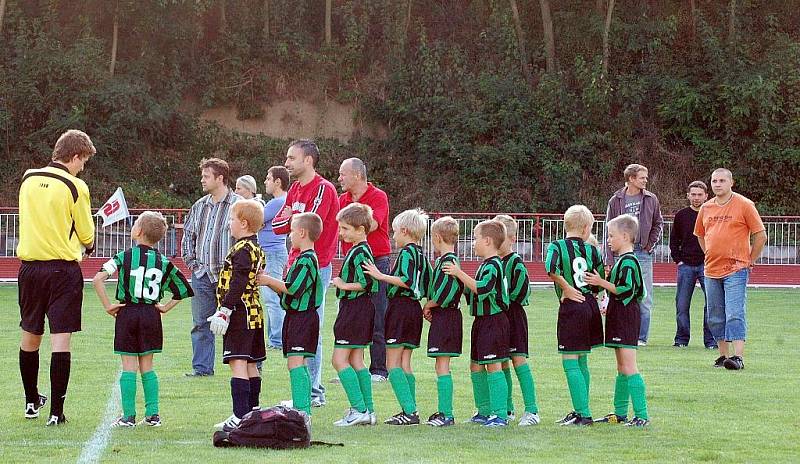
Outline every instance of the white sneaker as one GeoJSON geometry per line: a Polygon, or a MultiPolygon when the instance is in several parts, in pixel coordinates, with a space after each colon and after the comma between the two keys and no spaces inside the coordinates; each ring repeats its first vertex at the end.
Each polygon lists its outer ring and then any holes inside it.
{"type": "Polygon", "coordinates": [[[370,414],[369,412],[370,417],[370,421],[369,425],[377,425],[377,416],[375,412],[371,412],[370,414]]]}
{"type": "Polygon", "coordinates": [[[348,412],[340,421],[336,421],[334,425],[342,427],[370,424],[371,420],[370,414],[367,412],[363,412],[363,413],[351,408],[348,412]]]}
{"type": "Polygon", "coordinates": [[[241,419],[232,414],[232,415],[222,422],[215,424],[213,428],[224,431],[229,431],[237,427],[241,421],[241,419]]]}
{"type": "Polygon", "coordinates": [[[531,413],[526,411],[520,419],[518,426],[529,426],[536,425],[540,423],[540,418],[537,413],[531,413]]]}
{"type": "Polygon", "coordinates": [[[387,381],[387,377],[379,374],[371,374],[371,381],[376,383],[383,382],[387,381]]]}
{"type": "Polygon", "coordinates": [[[279,405],[288,408],[293,408],[293,400],[282,400],[284,401],[280,401],[279,405]]]}
{"type": "Polygon", "coordinates": [[[645,341],[639,340],[638,342],[638,346],[647,346],[647,342],[645,341]]]}

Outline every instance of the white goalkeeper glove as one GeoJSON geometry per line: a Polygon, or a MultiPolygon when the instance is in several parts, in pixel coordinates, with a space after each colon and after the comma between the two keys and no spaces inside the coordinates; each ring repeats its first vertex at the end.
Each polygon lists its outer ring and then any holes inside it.
{"type": "Polygon", "coordinates": [[[220,307],[215,314],[206,319],[210,322],[210,328],[211,332],[215,334],[220,336],[225,334],[229,325],[229,321],[232,310],[225,307],[220,307]]]}

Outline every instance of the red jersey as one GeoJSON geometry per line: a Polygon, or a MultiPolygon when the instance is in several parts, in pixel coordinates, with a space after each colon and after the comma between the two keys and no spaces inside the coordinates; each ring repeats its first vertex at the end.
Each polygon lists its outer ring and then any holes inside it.
{"type": "MultiPolygon", "coordinates": [[[[385,192],[375,186],[371,183],[368,183],[368,187],[364,194],[359,198],[358,203],[364,204],[371,207],[373,211],[373,216],[379,225],[376,230],[368,234],[367,241],[370,247],[374,257],[388,256],[391,252],[391,246],[388,233],[389,225],[389,209],[388,198],[385,192]]],[[[339,198],[339,210],[353,202],[350,192],[345,192],[339,198]]],[[[352,244],[341,241],[341,248],[342,254],[346,254],[352,246],[352,244]]]]}
{"type": "MultiPolygon", "coordinates": [[[[285,205],[290,207],[292,213],[315,212],[322,220],[323,229],[319,238],[314,245],[321,268],[328,266],[336,253],[338,233],[338,224],[336,217],[339,210],[339,205],[335,188],[331,182],[316,174],[308,184],[302,185],[297,181],[293,182],[288,190],[285,205]]],[[[283,216],[279,214],[272,220],[273,232],[277,234],[289,234],[291,215],[283,216]]],[[[290,252],[288,262],[289,266],[299,254],[299,250],[294,248],[290,252]]]]}

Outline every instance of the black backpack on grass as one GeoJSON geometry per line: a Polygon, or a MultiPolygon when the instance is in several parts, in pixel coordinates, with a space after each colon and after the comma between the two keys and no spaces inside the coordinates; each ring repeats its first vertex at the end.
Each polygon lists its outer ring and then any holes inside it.
{"type": "Polygon", "coordinates": [[[303,416],[298,410],[281,406],[276,406],[270,408],[252,411],[246,414],[242,419],[239,426],[229,432],[219,431],[213,434],[213,443],[215,447],[251,447],[277,449],[306,448],[311,445],[310,435],[303,416]]]}

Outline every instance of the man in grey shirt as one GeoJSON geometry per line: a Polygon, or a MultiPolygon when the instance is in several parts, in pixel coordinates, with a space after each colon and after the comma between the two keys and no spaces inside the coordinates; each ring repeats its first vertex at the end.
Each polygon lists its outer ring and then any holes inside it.
{"type": "Polygon", "coordinates": [[[216,158],[202,159],[200,164],[202,189],[208,194],[198,200],[191,208],[184,224],[184,234],[181,245],[183,258],[187,266],[192,271],[191,282],[194,293],[191,303],[193,322],[191,333],[193,355],[192,360],[193,370],[187,376],[209,376],[214,374],[215,336],[210,330],[207,318],[213,315],[217,309],[216,294],[216,287],[220,271],[233,240],[230,231],[229,217],[232,204],[241,198],[228,188],[229,167],[226,161],[216,158]]]}
{"type": "MultiPolygon", "coordinates": [[[[629,164],[623,173],[627,184],[609,199],[606,215],[606,223],[615,217],[625,214],[629,214],[637,218],[639,222],[639,232],[635,242],[634,252],[641,265],[642,275],[646,289],[646,295],[640,306],[641,322],[638,345],[643,346],[647,345],[653,299],[653,251],[661,236],[663,229],[663,219],[661,214],[659,201],[656,195],[646,189],[648,181],[648,169],[640,164],[629,164]]],[[[604,244],[605,255],[604,259],[608,270],[613,262],[614,257],[608,246],[604,244]]]]}

